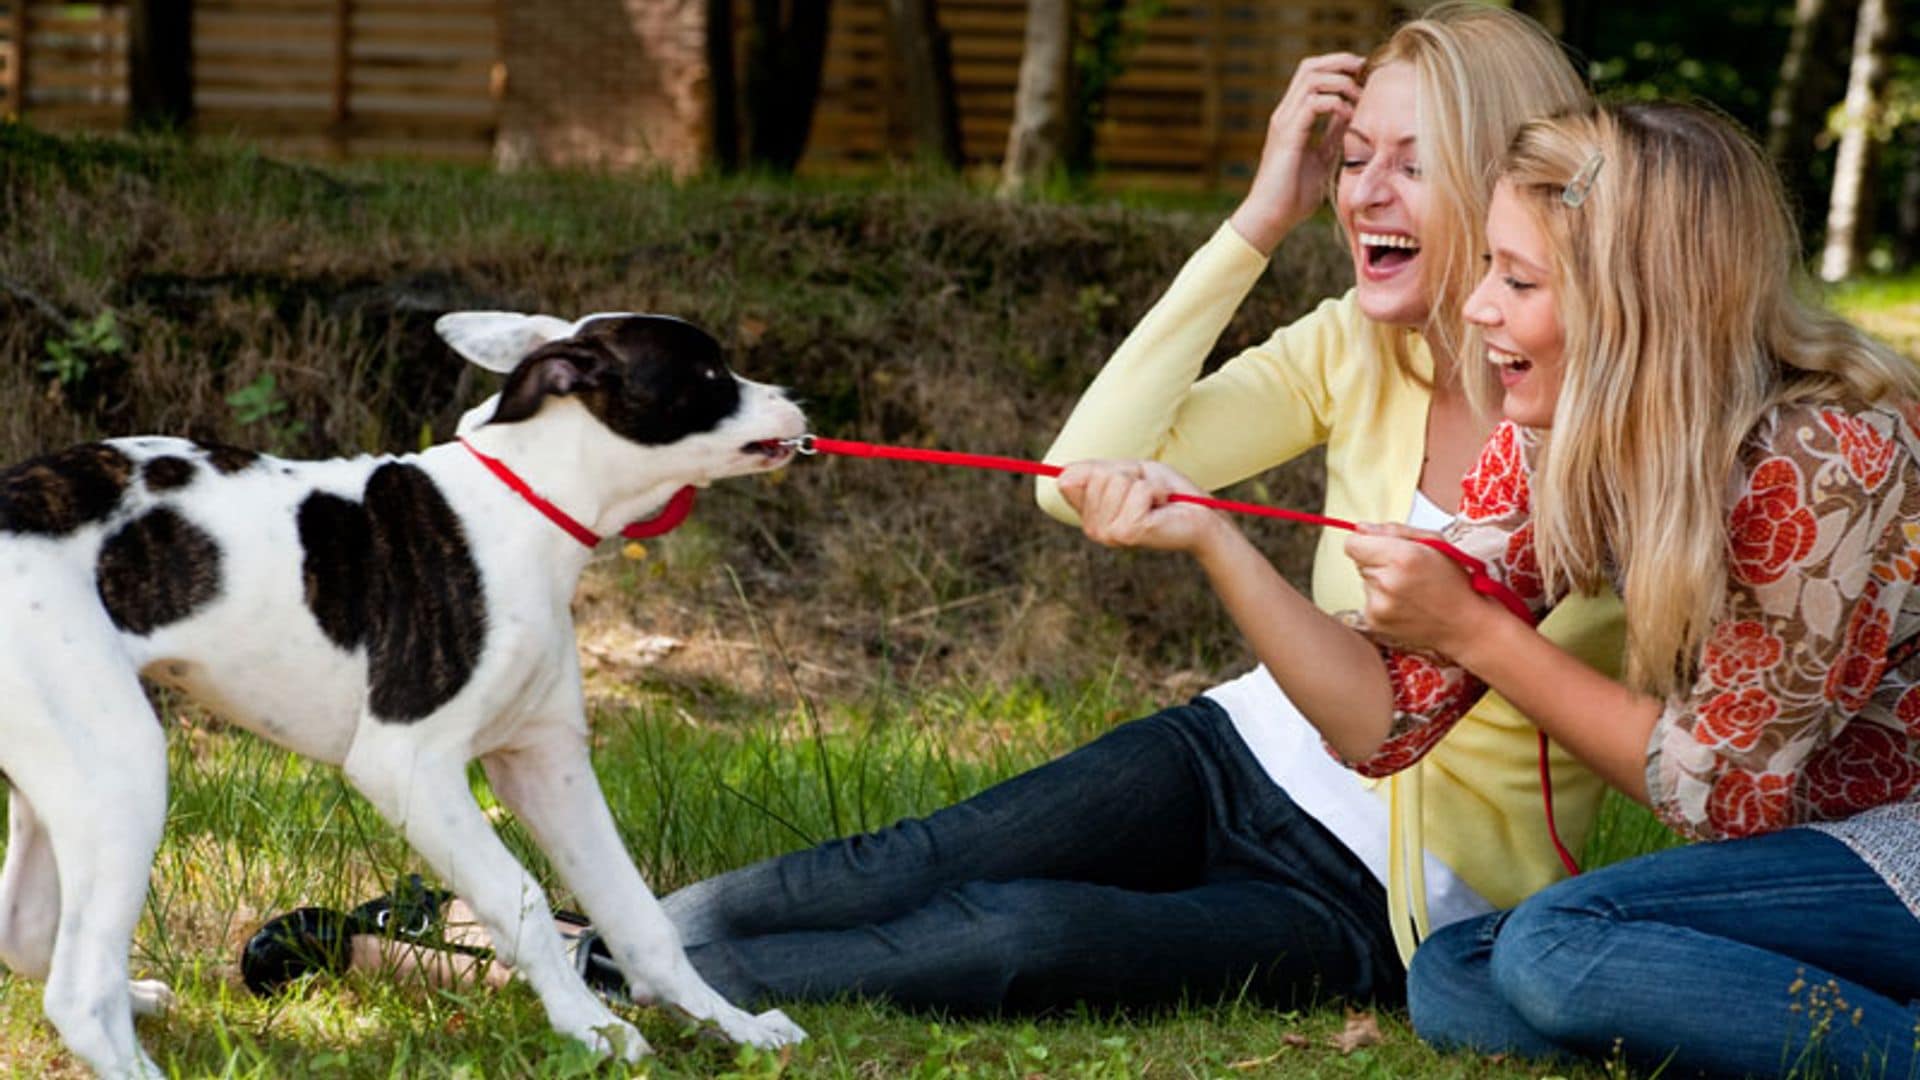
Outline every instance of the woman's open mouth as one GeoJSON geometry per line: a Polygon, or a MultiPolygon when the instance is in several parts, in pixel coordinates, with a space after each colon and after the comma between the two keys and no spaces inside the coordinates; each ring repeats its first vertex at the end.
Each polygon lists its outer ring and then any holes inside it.
{"type": "Polygon", "coordinates": [[[1531,361],[1517,354],[1487,346],[1487,357],[1489,361],[1500,368],[1501,382],[1509,386],[1521,380],[1531,369],[1532,365],[1531,361]]]}
{"type": "Polygon", "coordinates": [[[1420,242],[1410,235],[1394,233],[1360,232],[1356,235],[1361,246],[1363,267],[1370,277],[1388,277],[1402,270],[1416,258],[1420,251],[1420,242]]]}

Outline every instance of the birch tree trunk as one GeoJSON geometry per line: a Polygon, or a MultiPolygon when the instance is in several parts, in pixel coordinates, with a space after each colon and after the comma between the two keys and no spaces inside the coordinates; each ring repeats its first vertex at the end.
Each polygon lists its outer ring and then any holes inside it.
{"type": "Polygon", "coordinates": [[[1842,132],[1835,164],[1832,194],[1827,219],[1826,237],[1819,268],[1820,278],[1831,283],[1852,275],[1867,229],[1861,227],[1870,209],[1868,182],[1874,123],[1877,119],[1887,71],[1885,51],[1890,34],[1892,10],[1896,0],[1862,0],[1857,20],[1847,91],[1843,107],[1842,132]]]}
{"type": "Polygon", "coordinates": [[[1798,128],[1804,124],[1803,89],[1806,83],[1809,66],[1814,57],[1813,44],[1819,28],[1832,5],[1829,0],[1796,0],[1792,28],[1770,103],[1768,118],[1767,151],[1776,162],[1783,162],[1800,142],[1798,128]]]}
{"type": "Polygon", "coordinates": [[[1028,0],[1025,40],[1016,96],[1015,112],[1004,160],[1000,190],[1003,195],[1018,193],[1064,164],[1069,130],[1073,6],[1070,0],[1028,0]]]}

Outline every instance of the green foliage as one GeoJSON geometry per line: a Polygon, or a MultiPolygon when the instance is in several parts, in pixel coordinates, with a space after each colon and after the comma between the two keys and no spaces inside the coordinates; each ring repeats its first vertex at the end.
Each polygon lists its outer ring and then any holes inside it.
{"type": "Polygon", "coordinates": [[[226,395],[224,399],[232,411],[235,420],[241,427],[261,430],[269,447],[282,451],[306,432],[308,424],[304,421],[287,417],[288,403],[277,389],[275,376],[270,372],[263,372],[250,383],[226,395]]]}
{"type": "Polygon", "coordinates": [[[1897,54],[1889,58],[1889,76],[1881,111],[1875,119],[1873,132],[1876,140],[1885,143],[1892,141],[1902,128],[1920,121],[1920,56],[1897,54]]]}
{"type": "Polygon", "coordinates": [[[48,340],[45,345],[46,358],[37,365],[40,372],[51,376],[62,387],[75,387],[87,377],[96,359],[120,355],[126,346],[113,311],[105,309],[92,319],[74,323],[66,337],[48,340]]]}
{"type": "Polygon", "coordinates": [[[1074,0],[1077,31],[1074,37],[1072,54],[1075,103],[1079,113],[1072,126],[1073,138],[1069,153],[1069,167],[1081,174],[1093,168],[1094,134],[1106,114],[1107,99],[1111,86],[1125,71],[1134,51],[1145,39],[1147,25],[1166,8],[1166,0],[1074,0]]]}
{"type": "Polygon", "coordinates": [[[1792,4],[1769,0],[1636,0],[1596,7],[1588,72],[1600,94],[1636,98],[1672,98],[1711,102],[1763,137],[1771,98],[1791,26],[1792,4]]]}

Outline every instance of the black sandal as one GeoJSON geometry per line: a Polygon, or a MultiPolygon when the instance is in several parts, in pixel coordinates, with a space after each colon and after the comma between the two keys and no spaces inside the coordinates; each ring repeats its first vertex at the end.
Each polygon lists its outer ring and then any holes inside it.
{"type": "MultiPolygon", "coordinates": [[[[491,949],[445,940],[444,910],[453,893],[429,887],[420,875],[414,873],[400,880],[392,892],[362,904],[347,913],[320,907],[304,907],[269,921],[244,945],[240,965],[244,984],[257,996],[271,996],[296,980],[313,973],[344,974],[351,965],[350,938],[357,934],[375,935],[434,949],[481,957],[492,957],[491,949]]],[[[625,979],[614,963],[609,949],[584,915],[568,911],[554,911],[555,920],[579,928],[568,949],[575,966],[590,988],[613,1001],[627,1002],[625,979]]]]}
{"type": "Polygon", "coordinates": [[[323,907],[303,907],[265,923],[244,945],[240,959],[241,976],[247,988],[257,996],[271,996],[298,979],[318,971],[336,975],[344,974],[350,966],[350,938],[357,930],[348,914],[323,907]]]}
{"type": "Polygon", "coordinates": [[[455,896],[450,891],[430,888],[420,874],[410,874],[398,881],[393,891],[368,901],[353,909],[348,916],[360,928],[357,932],[375,935],[432,948],[486,956],[490,951],[474,946],[446,942],[445,936],[445,907],[455,896]]]}
{"type": "Polygon", "coordinates": [[[255,995],[270,996],[307,974],[324,973],[337,976],[346,973],[351,963],[351,937],[362,934],[380,936],[438,950],[490,957],[490,949],[446,941],[444,934],[444,908],[454,894],[429,887],[418,873],[400,880],[392,892],[369,901],[345,913],[323,907],[303,907],[265,923],[243,947],[240,964],[243,982],[255,995]]]}

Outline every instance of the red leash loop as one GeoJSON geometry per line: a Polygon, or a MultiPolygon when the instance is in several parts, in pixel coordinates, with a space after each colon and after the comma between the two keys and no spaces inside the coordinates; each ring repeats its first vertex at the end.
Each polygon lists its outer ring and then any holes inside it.
{"type": "MultiPolygon", "coordinates": [[[[1055,478],[1064,470],[1058,466],[1011,457],[900,447],[806,435],[785,442],[802,454],[824,453],[840,456],[908,461],[991,470],[1055,478]]],[[[1416,541],[1447,556],[1465,571],[1475,592],[1495,599],[1530,626],[1538,623],[1530,608],[1514,591],[1490,576],[1483,561],[1438,538],[1420,538],[1416,541]]],[[[1314,513],[1202,496],[1173,494],[1170,501],[1191,503],[1223,511],[1353,531],[1359,527],[1353,522],[1314,513]]],[[[1543,731],[1539,736],[1539,769],[1549,840],[1567,872],[1578,875],[1580,867],[1559,836],[1553,810],[1552,787],[1547,738],[1543,731]]]]}
{"type": "MultiPolygon", "coordinates": [[[[580,543],[590,549],[596,547],[603,538],[537,492],[505,463],[482,452],[462,437],[459,442],[502,483],[580,543]]],[[[692,510],[696,493],[694,487],[686,486],[675,492],[661,512],[652,518],[630,524],[621,530],[621,536],[630,539],[646,539],[664,534],[681,524],[692,510]]]]}
{"type": "Polygon", "coordinates": [[[659,513],[651,518],[631,523],[621,529],[620,536],[632,540],[648,539],[662,535],[679,526],[691,512],[696,498],[696,488],[690,485],[679,488],[659,513]]]}

